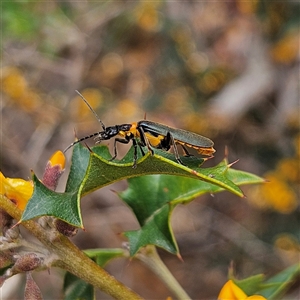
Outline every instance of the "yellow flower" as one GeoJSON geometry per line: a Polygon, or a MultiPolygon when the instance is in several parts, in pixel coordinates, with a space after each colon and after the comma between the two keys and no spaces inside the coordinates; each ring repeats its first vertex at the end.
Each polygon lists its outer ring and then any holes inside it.
{"type": "Polygon", "coordinates": [[[237,3],[237,7],[240,12],[247,15],[251,15],[255,13],[257,10],[258,4],[259,6],[259,1],[255,0],[250,0],[246,1],[242,0],[238,0],[237,3]]]}
{"type": "Polygon", "coordinates": [[[65,168],[65,155],[60,151],[56,151],[51,157],[49,161],[51,165],[51,167],[53,167],[57,165],[59,165],[61,169],[61,170],[65,168]]]}
{"type": "Polygon", "coordinates": [[[284,158],[278,163],[277,168],[278,173],[285,179],[290,182],[296,183],[300,183],[300,168],[299,170],[300,163],[300,159],[298,158],[284,158]]]}
{"type": "Polygon", "coordinates": [[[101,64],[103,75],[104,76],[109,79],[114,79],[121,75],[124,70],[124,62],[122,58],[119,54],[111,52],[107,54],[106,54],[101,61],[101,64]]]}
{"type": "Polygon", "coordinates": [[[299,38],[299,34],[297,31],[293,31],[291,32],[290,32],[286,35],[280,40],[276,43],[271,51],[271,55],[273,59],[277,62],[284,64],[289,64],[295,60],[296,60],[298,55],[299,38]]]}
{"type": "Polygon", "coordinates": [[[28,85],[26,80],[23,75],[17,68],[8,67],[1,70],[3,75],[2,80],[2,85],[1,89],[11,98],[14,99],[18,99],[23,96],[26,92],[28,88],[28,85]]]}
{"type": "Polygon", "coordinates": [[[156,9],[160,6],[159,2],[148,2],[144,3],[140,3],[142,4],[136,8],[135,13],[137,21],[137,24],[143,29],[147,31],[157,31],[160,27],[160,14],[158,10],[156,9]]]}
{"type": "Polygon", "coordinates": [[[300,246],[299,242],[298,242],[296,237],[290,234],[286,233],[282,233],[276,237],[276,240],[274,241],[274,245],[277,253],[281,256],[282,260],[289,263],[289,264],[293,264],[299,262],[300,246]]]}
{"type": "Polygon", "coordinates": [[[22,179],[14,178],[5,178],[3,174],[0,171],[0,194],[4,195],[5,196],[13,202],[20,210],[24,210],[25,207],[33,192],[33,185],[31,181],[27,181],[22,179]]]}
{"type": "Polygon", "coordinates": [[[287,183],[275,172],[269,172],[265,177],[269,182],[261,186],[261,194],[263,199],[274,209],[282,213],[290,213],[294,211],[297,207],[298,203],[297,202],[297,197],[295,193],[287,183]]]}
{"type": "Polygon", "coordinates": [[[284,214],[288,214],[292,212],[297,208],[298,204],[297,196],[295,192],[289,184],[285,180],[284,176],[291,181],[298,180],[299,175],[297,171],[291,163],[291,162],[287,160],[282,164],[280,164],[276,171],[268,172],[270,173],[265,174],[266,183],[260,186],[253,188],[248,195],[251,202],[262,209],[270,208],[284,214]]]}
{"type": "Polygon", "coordinates": [[[65,162],[65,155],[60,151],[56,151],[51,157],[48,162],[45,169],[42,180],[43,184],[49,188],[49,189],[54,190],[56,189],[59,179],[63,173],[64,172],[65,162]]]}
{"type": "Polygon", "coordinates": [[[123,99],[117,104],[116,111],[120,113],[121,114],[125,115],[129,118],[134,117],[139,114],[141,113],[138,109],[137,104],[133,101],[135,100],[128,98],[124,98],[126,99],[123,99]]]}
{"type": "Polygon", "coordinates": [[[258,295],[247,296],[242,289],[240,289],[232,280],[228,280],[230,281],[227,281],[221,290],[217,300],[261,300],[266,299],[265,297],[258,295]]]}

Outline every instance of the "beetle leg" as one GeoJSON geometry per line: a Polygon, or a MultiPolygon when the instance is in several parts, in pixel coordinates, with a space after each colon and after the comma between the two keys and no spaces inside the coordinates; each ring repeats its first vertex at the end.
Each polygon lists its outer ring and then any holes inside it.
{"type": "Polygon", "coordinates": [[[151,154],[152,155],[154,154],[153,149],[152,149],[148,140],[146,136],[145,135],[144,131],[142,127],[139,127],[138,129],[141,137],[142,144],[146,145],[151,154]]]}
{"type": "Polygon", "coordinates": [[[114,160],[117,156],[117,150],[116,143],[119,142],[124,144],[128,144],[130,140],[117,138],[114,140],[114,155],[110,160],[110,161],[114,160]]]}
{"type": "Polygon", "coordinates": [[[180,158],[178,151],[178,149],[174,139],[170,132],[168,132],[166,137],[167,141],[168,139],[170,140],[170,144],[173,146],[175,158],[176,158],[177,162],[183,165],[184,165],[180,158]]]}
{"type": "Polygon", "coordinates": [[[142,156],[145,156],[145,153],[142,147],[144,146],[144,144],[139,142],[138,143],[138,144],[142,154],[142,156]]]}
{"type": "Polygon", "coordinates": [[[134,147],[134,151],[133,164],[132,168],[134,168],[134,170],[137,166],[137,142],[135,138],[133,138],[132,141],[134,147]]]}
{"type": "Polygon", "coordinates": [[[174,140],[173,142],[171,138],[171,134],[169,131],[166,136],[162,139],[160,144],[160,148],[166,150],[164,151],[168,151],[173,144],[174,140]]]}
{"type": "Polygon", "coordinates": [[[190,154],[186,148],[186,147],[183,146],[185,145],[179,144],[182,148],[184,153],[184,156],[188,157],[193,156],[195,155],[190,154]]]}

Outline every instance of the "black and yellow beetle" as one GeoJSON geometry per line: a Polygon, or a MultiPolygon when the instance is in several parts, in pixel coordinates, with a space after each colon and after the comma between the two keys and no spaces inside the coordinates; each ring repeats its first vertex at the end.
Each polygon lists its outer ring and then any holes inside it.
{"type": "Polygon", "coordinates": [[[114,160],[117,156],[117,148],[116,146],[117,142],[127,144],[132,141],[134,147],[133,168],[135,168],[137,164],[137,150],[139,146],[143,156],[145,153],[142,147],[147,147],[153,156],[153,148],[161,149],[167,151],[173,146],[175,157],[178,163],[183,164],[178,153],[177,145],[181,146],[186,157],[187,156],[191,156],[185,146],[195,149],[200,155],[212,156],[215,151],[213,147],[214,143],[210,139],[194,133],[181,129],[174,128],[158,123],[146,120],[135,122],[129,124],[113,125],[115,126],[106,127],[84,97],[77,91],[76,91],[92,111],[100,123],[104,131],[97,132],[85,137],[79,139],[68,146],[64,151],[65,152],[74,145],[87,139],[94,137],[97,141],[99,143],[104,140],[108,140],[116,136],[120,136],[120,138],[116,137],[114,141],[114,154],[111,160],[114,160]]]}

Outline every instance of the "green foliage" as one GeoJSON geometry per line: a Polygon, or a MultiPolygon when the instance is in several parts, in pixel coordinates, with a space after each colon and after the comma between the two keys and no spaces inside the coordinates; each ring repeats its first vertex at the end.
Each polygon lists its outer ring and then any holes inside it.
{"type": "Polygon", "coordinates": [[[38,30],[40,21],[39,16],[36,10],[34,9],[36,5],[33,3],[28,3],[28,1],[6,1],[1,4],[2,6],[2,22],[1,20],[3,31],[4,37],[9,36],[13,36],[24,39],[30,39],[34,37],[38,30]]]}
{"type": "Polygon", "coordinates": [[[272,300],[280,299],[288,289],[294,281],[300,274],[300,264],[298,263],[286,269],[264,282],[261,294],[267,298],[267,299],[272,300]]]}
{"type": "Polygon", "coordinates": [[[291,285],[294,281],[300,274],[300,264],[298,263],[286,269],[274,276],[266,280],[265,275],[261,274],[255,275],[242,280],[238,280],[234,279],[234,281],[247,295],[251,295],[258,294],[263,296],[267,299],[272,300],[281,299],[284,293],[291,285]]]}
{"type": "MultiPolygon", "coordinates": [[[[47,146],[61,143],[65,135],[56,134],[74,126],[74,120],[82,126],[81,111],[71,117],[65,107],[70,80],[82,78],[81,87],[97,87],[105,100],[100,116],[108,121],[111,116],[121,116],[129,120],[140,119],[142,108],[157,119],[164,119],[168,114],[171,124],[181,124],[190,131],[201,132],[213,138],[217,144],[230,140],[230,146],[243,161],[245,156],[260,170],[273,170],[269,184],[259,186],[252,195],[255,208],[246,218],[237,222],[265,242],[275,245],[276,256],[280,257],[277,242],[278,236],[288,234],[295,239],[295,249],[299,246],[297,201],[299,177],[299,147],[292,148],[292,143],[286,143],[283,151],[277,140],[292,141],[299,145],[299,126],[296,101],[289,100],[289,115],[282,117],[282,125],[286,130],[280,131],[277,139],[267,139],[270,121],[278,112],[277,107],[286,86],[293,98],[298,75],[294,70],[298,55],[299,2],[291,1],[238,1],[233,12],[231,3],[210,1],[186,4],[179,2],[170,5],[164,2],[89,2],[80,5],[75,1],[46,1],[12,0],[2,2],[1,24],[3,36],[4,59],[10,58],[4,65],[10,67],[15,61],[25,74],[19,79],[13,71],[4,85],[4,109],[9,110],[3,131],[9,136],[23,135],[19,143],[9,143],[9,151],[3,151],[3,169],[10,167],[12,172],[29,161],[27,154],[15,159],[15,153],[24,153],[24,141],[36,141],[42,154],[47,146]],[[271,77],[287,79],[279,88],[276,79],[252,92],[265,93],[264,100],[253,106],[246,101],[239,101],[238,113],[226,110],[227,101],[218,107],[222,123],[211,113],[212,95],[219,92],[226,84],[235,86],[251,68],[252,64],[260,66],[259,59],[267,64],[271,77]],[[52,136],[45,142],[45,134],[33,135],[31,118],[18,118],[21,110],[33,114],[36,125],[42,119],[52,136]],[[114,63],[103,69],[103,61],[112,53],[123,65],[115,77],[106,76],[114,72],[114,63]],[[293,153],[295,159],[289,166],[285,165],[285,173],[281,167],[283,160],[293,153]],[[47,122],[54,103],[58,104],[60,113],[51,114],[51,123],[47,122]],[[248,49],[249,37],[257,41],[248,49]],[[9,122],[14,115],[23,122],[9,122]],[[187,7],[184,15],[173,13],[187,7]],[[210,21],[217,15],[221,16],[215,23],[210,21]],[[260,53],[256,59],[252,59],[251,53],[260,53]],[[264,54],[271,57],[266,62],[264,54]]],[[[52,215],[83,228],[83,220],[79,207],[81,197],[103,186],[122,179],[129,179],[129,189],[119,194],[134,212],[141,229],[125,233],[130,243],[131,256],[148,243],[160,246],[173,253],[178,253],[177,244],[170,226],[170,217],[177,204],[185,204],[204,193],[215,193],[226,189],[242,197],[238,186],[263,181],[250,174],[229,168],[225,160],[213,168],[199,168],[204,161],[193,157],[184,160],[187,167],[178,165],[171,154],[156,151],[156,156],[140,158],[137,170],[132,169],[132,150],[123,161],[108,162],[110,155],[106,149],[94,148],[92,158],[87,148],[75,147],[65,193],[50,192],[34,175],[35,191],[23,216],[23,220],[45,215],[52,215]]],[[[258,275],[246,279],[243,288],[249,295],[264,284],[264,294],[272,299],[280,297],[281,282],[286,281],[286,286],[296,277],[290,276],[266,280],[258,275]]],[[[232,247],[219,247],[218,260],[201,252],[208,265],[228,258],[240,261],[239,269],[249,270],[248,260],[235,255],[232,247]]],[[[211,273],[203,271],[202,282],[207,282],[211,273]]],[[[88,292],[81,294],[77,291],[72,295],[89,299],[88,292]]],[[[236,212],[225,210],[224,214],[234,219],[236,212]]],[[[238,87],[247,93],[247,83],[238,87]]],[[[282,267],[279,262],[268,273],[282,267]]],[[[250,204],[252,199],[250,191],[247,195],[250,204]]],[[[232,92],[231,98],[236,99],[237,94],[232,92]]]]}
{"type": "Polygon", "coordinates": [[[50,216],[54,216],[60,219],[65,221],[70,224],[75,226],[82,227],[82,221],[81,216],[78,205],[77,196],[77,191],[73,192],[59,193],[53,191],[44,186],[34,174],[33,181],[35,186],[33,194],[26,207],[22,217],[21,221],[25,221],[36,217],[46,215],[50,216]]]}
{"type": "Polygon", "coordinates": [[[187,165],[181,165],[177,163],[173,155],[165,151],[155,150],[153,157],[149,152],[144,156],[139,156],[137,168],[132,168],[133,160],[133,147],[122,160],[109,161],[111,156],[106,146],[94,146],[91,153],[78,143],[74,148],[71,168],[65,193],[58,193],[47,189],[34,175],[33,179],[35,185],[34,192],[22,216],[22,222],[42,215],[49,215],[54,216],[74,226],[83,227],[82,218],[80,210],[80,201],[81,197],[97,189],[123,179],[129,179],[129,188],[118,195],[130,206],[141,226],[139,231],[130,231],[125,234],[129,238],[131,255],[135,255],[140,248],[149,244],[157,245],[174,254],[179,254],[178,247],[169,224],[171,214],[176,205],[186,203],[205,193],[215,193],[225,189],[243,198],[243,193],[237,185],[264,182],[260,177],[244,172],[231,169],[226,160],[211,168],[198,167],[206,160],[195,157],[183,157],[183,162],[187,165]]]}
{"type": "Polygon", "coordinates": [[[178,254],[178,249],[170,224],[171,213],[177,204],[186,204],[202,194],[219,192],[225,189],[230,190],[230,186],[261,182],[261,178],[245,172],[229,169],[225,160],[215,167],[211,168],[201,169],[202,174],[212,174],[217,177],[219,175],[219,180],[228,183],[228,187],[223,187],[197,179],[167,175],[151,175],[129,179],[129,186],[127,190],[118,195],[130,206],[138,220],[141,227],[141,230],[127,232],[126,235],[130,242],[130,249],[131,255],[134,255],[140,248],[149,244],[153,244],[161,247],[173,253],[178,254]]]}

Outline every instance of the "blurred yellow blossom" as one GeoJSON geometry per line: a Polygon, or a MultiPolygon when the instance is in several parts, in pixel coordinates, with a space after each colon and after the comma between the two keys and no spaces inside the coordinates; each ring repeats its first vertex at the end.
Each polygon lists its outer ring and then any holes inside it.
{"type": "Polygon", "coordinates": [[[296,32],[291,32],[289,33],[276,43],[272,50],[271,51],[271,55],[274,60],[280,63],[287,64],[291,63],[292,62],[298,57],[299,53],[299,32],[295,31],[296,32]]]}
{"type": "Polygon", "coordinates": [[[34,111],[35,110],[40,107],[41,103],[41,98],[37,92],[28,89],[18,100],[19,100],[18,103],[22,109],[28,112],[34,111]]]}
{"type": "Polygon", "coordinates": [[[178,87],[173,89],[166,93],[162,106],[163,110],[173,114],[174,115],[181,115],[186,112],[190,111],[191,112],[194,110],[187,100],[189,95],[188,91],[185,86],[180,86],[178,87]]]}
{"type": "Polygon", "coordinates": [[[268,206],[282,213],[290,213],[296,209],[297,205],[297,198],[295,193],[287,183],[275,172],[269,172],[265,177],[268,182],[260,186],[260,190],[262,199],[261,200],[266,202],[268,206]]]}
{"type": "Polygon", "coordinates": [[[122,73],[124,69],[124,65],[122,57],[119,54],[111,52],[102,57],[101,64],[103,75],[106,78],[113,79],[117,77],[122,73]]]}
{"type": "Polygon", "coordinates": [[[299,158],[284,158],[278,163],[277,168],[278,173],[285,179],[288,181],[295,183],[300,183],[300,162],[299,158]]]}
{"type": "Polygon", "coordinates": [[[130,119],[135,117],[140,114],[141,114],[141,112],[138,107],[134,100],[129,98],[124,98],[126,99],[122,99],[116,106],[116,112],[120,113],[122,115],[126,116],[126,118],[130,119]]]}
{"type": "Polygon", "coordinates": [[[247,296],[242,289],[240,289],[232,280],[228,280],[230,281],[227,281],[221,290],[217,300],[261,300],[266,299],[265,297],[258,295],[247,296]]]}
{"type": "Polygon", "coordinates": [[[300,134],[294,139],[296,156],[283,158],[277,163],[275,170],[271,171],[264,175],[267,182],[262,185],[254,187],[249,191],[248,198],[255,205],[263,209],[271,208],[282,213],[292,213],[298,206],[300,204],[297,198],[297,188],[299,188],[300,180],[300,134]]]}
{"type": "Polygon", "coordinates": [[[27,181],[22,179],[14,178],[5,178],[3,174],[0,171],[0,193],[12,201],[19,209],[24,210],[25,207],[33,192],[33,185],[31,181],[27,181]]]}
{"type": "Polygon", "coordinates": [[[198,52],[194,52],[192,53],[191,53],[187,60],[187,66],[192,73],[196,73],[196,74],[204,71],[208,68],[209,64],[209,59],[206,53],[198,52]]]}
{"type": "Polygon", "coordinates": [[[241,13],[246,14],[252,14],[256,12],[259,2],[258,0],[247,0],[249,1],[242,0],[238,0],[237,3],[237,8],[241,13]]]}
{"type": "Polygon", "coordinates": [[[203,76],[203,77],[199,78],[197,85],[200,91],[206,94],[211,94],[209,93],[215,92],[221,89],[224,85],[230,78],[229,74],[227,74],[226,70],[222,70],[220,67],[219,69],[215,69],[207,70],[203,76]]]}
{"type": "Polygon", "coordinates": [[[283,234],[278,235],[274,243],[275,249],[279,250],[283,250],[278,252],[281,257],[281,259],[288,262],[288,264],[293,264],[299,262],[300,249],[300,245],[296,237],[291,234],[285,233],[281,233],[283,234]]]}
{"type": "Polygon", "coordinates": [[[160,27],[160,14],[158,10],[157,9],[158,5],[160,5],[159,1],[155,2],[143,2],[136,8],[135,13],[137,21],[137,24],[143,29],[147,31],[157,31],[160,27]]]}
{"type": "Polygon", "coordinates": [[[40,106],[41,102],[39,95],[34,91],[29,88],[27,81],[20,70],[16,68],[12,67],[7,67],[1,70],[3,75],[1,76],[2,86],[1,87],[3,91],[9,98],[12,101],[16,104],[22,109],[28,112],[35,110],[40,106]]]}
{"type": "Polygon", "coordinates": [[[189,27],[187,26],[182,26],[175,28],[171,33],[171,35],[174,40],[177,44],[182,44],[189,43],[189,42],[191,38],[191,31],[189,27]]]}
{"type": "Polygon", "coordinates": [[[26,80],[19,70],[16,68],[11,67],[7,67],[7,68],[2,69],[2,89],[7,95],[13,99],[16,99],[22,97],[25,93],[27,91],[28,87],[26,80]]]}
{"type": "Polygon", "coordinates": [[[192,38],[192,33],[190,27],[189,27],[182,24],[181,25],[175,28],[171,31],[171,36],[176,43],[176,49],[180,55],[184,57],[184,59],[188,59],[192,53],[196,52],[196,47],[195,43],[192,38]]]}

